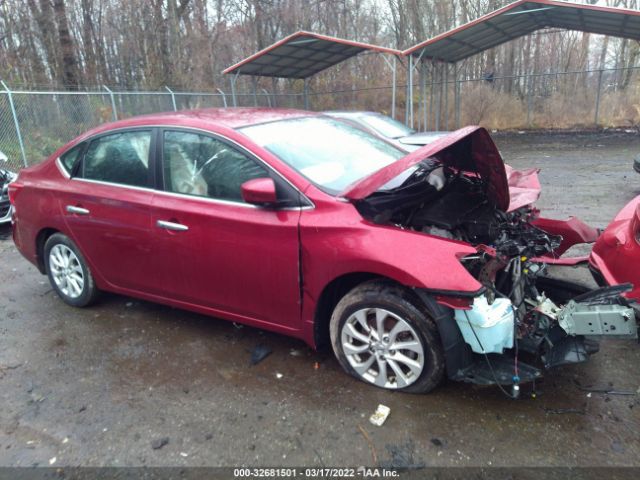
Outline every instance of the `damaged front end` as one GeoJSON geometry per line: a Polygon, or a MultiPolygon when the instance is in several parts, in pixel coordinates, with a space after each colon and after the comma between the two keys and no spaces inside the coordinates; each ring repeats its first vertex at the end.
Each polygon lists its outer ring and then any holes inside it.
{"type": "Polygon", "coordinates": [[[454,310],[454,317],[465,342],[476,356],[452,374],[454,378],[475,383],[492,384],[515,384],[534,380],[542,375],[542,370],[586,361],[590,355],[598,351],[598,337],[608,336],[637,338],[637,326],[634,309],[622,295],[632,285],[624,285],[588,291],[579,285],[546,276],[546,264],[532,260],[532,252],[526,247],[515,257],[506,257],[482,245],[479,254],[461,259],[469,272],[484,284],[487,290],[466,308],[454,310]],[[582,292],[572,298],[568,299],[569,294],[582,292]],[[496,311],[503,312],[496,318],[496,311]]]}
{"type": "Polygon", "coordinates": [[[590,291],[582,286],[551,277],[547,271],[547,263],[570,265],[585,259],[561,259],[560,255],[575,244],[595,241],[599,232],[576,219],[561,221],[540,218],[532,203],[539,193],[536,171],[528,171],[526,176],[506,172],[502,159],[486,130],[469,126],[411,154],[352,187],[344,196],[352,201],[363,216],[373,222],[439,237],[445,241],[463,242],[475,246],[477,253],[460,259],[467,271],[484,286],[484,291],[476,298],[456,299],[434,297],[424,290],[420,293],[439,325],[450,378],[481,384],[517,385],[540,377],[543,370],[567,364],[582,362],[598,350],[597,336],[637,337],[637,324],[634,309],[622,295],[631,285],[616,286],[590,291]]]}

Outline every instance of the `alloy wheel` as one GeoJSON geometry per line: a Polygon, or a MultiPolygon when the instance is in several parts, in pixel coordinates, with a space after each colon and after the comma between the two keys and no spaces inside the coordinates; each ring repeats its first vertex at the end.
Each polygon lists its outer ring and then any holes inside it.
{"type": "Polygon", "coordinates": [[[49,267],[54,281],[59,290],[68,297],[74,299],[79,297],[83,293],[85,282],[84,274],[79,260],[75,253],[68,246],[61,244],[56,244],[51,249],[49,255],[49,267]]]}
{"type": "Polygon", "coordinates": [[[410,324],[399,316],[387,310],[380,308],[369,308],[356,311],[347,318],[341,330],[341,341],[342,349],[349,363],[356,373],[365,380],[378,386],[389,389],[403,388],[415,382],[420,376],[424,368],[424,348],[417,333],[410,324]]]}

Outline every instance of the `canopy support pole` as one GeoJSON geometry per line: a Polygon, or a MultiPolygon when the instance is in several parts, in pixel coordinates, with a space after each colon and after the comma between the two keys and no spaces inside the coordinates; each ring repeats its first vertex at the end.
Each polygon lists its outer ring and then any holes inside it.
{"type": "Polygon", "coordinates": [[[278,92],[277,84],[277,80],[275,77],[271,77],[272,91],[272,103],[274,107],[278,106],[277,98],[278,92]]]}
{"type": "Polygon", "coordinates": [[[256,107],[258,106],[257,89],[257,79],[254,75],[254,77],[252,77],[252,86],[253,92],[254,106],[256,107]]]}
{"type": "Polygon", "coordinates": [[[392,116],[395,120],[396,104],[396,93],[397,73],[396,75],[397,67],[397,58],[394,54],[393,60],[392,79],[392,116]]]}
{"type": "Polygon", "coordinates": [[[595,108],[594,125],[598,127],[599,117],[600,105],[601,95],[603,76],[603,71],[601,68],[598,72],[598,80],[597,87],[595,104],[595,108]]]}
{"type": "Polygon", "coordinates": [[[454,64],[454,68],[455,76],[454,80],[455,82],[455,91],[454,95],[455,95],[454,101],[455,105],[455,129],[460,129],[460,110],[461,104],[460,99],[461,101],[460,95],[461,81],[459,78],[459,72],[456,64],[454,64]]]}
{"type": "Polygon", "coordinates": [[[413,56],[411,55],[409,56],[408,71],[408,97],[407,101],[408,119],[407,125],[411,128],[413,128],[413,56]]]}
{"type": "Polygon", "coordinates": [[[427,80],[426,82],[427,67],[425,63],[421,61],[421,70],[420,74],[421,84],[422,118],[422,130],[425,131],[427,130],[427,80]]]}
{"type": "Polygon", "coordinates": [[[449,91],[448,87],[449,81],[449,74],[450,66],[449,62],[444,64],[445,74],[444,89],[444,93],[445,99],[444,97],[445,123],[445,131],[449,131],[449,91]]]}
{"type": "Polygon", "coordinates": [[[304,79],[303,92],[304,108],[305,110],[309,110],[309,97],[308,92],[309,94],[309,80],[310,79],[306,78],[304,79]]]}
{"type": "Polygon", "coordinates": [[[237,98],[235,88],[236,81],[240,72],[239,70],[237,73],[230,77],[230,82],[232,97],[232,103],[234,107],[237,107],[237,98]]]}
{"type": "Polygon", "coordinates": [[[409,78],[408,83],[409,97],[409,112],[410,116],[409,118],[410,122],[409,127],[414,129],[414,109],[413,88],[414,78],[413,71],[422,61],[424,51],[423,49],[418,57],[414,62],[413,56],[409,54],[409,78]]]}
{"type": "Polygon", "coordinates": [[[392,88],[391,113],[391,117],[395,119],[396,105],[396,74],[397,62],[397,58],[394,54],[393,60],[393,64],[384,56],[382,57],[383,59],[391,70],[392,74],[392,88]]]}
{"type": "Polygon", "coordinates": [[[409,97],[409,81],[408,83],[409,71],[407,67],[407,71],[405,85],[405,125],[408,125],[409,121],[409,111],[408,107],[409,97]]]}
{"type": "Polygon", "coordinates": [[[527,82],[527,128],[531,128],[532,124],[532,104],[533,82],[533,75],[529,74],[526,76],[527,82]]]}
{"type": "Polygon", "coordinates": [[[438,83],[439,89],[438,87],[437,109],[435,119],[435,130],[440,132],[440,120],[442,108],[442,77],[443,79],[442,71],[442,67],[441,63],[437,69],[438,73],[438,83]]]}
{"type": "MultiPolygon", "coordinates": [[[[435,63],[432,60],[431,65],[430,73],[429,100],[429,106],[428,111],[429,109],[428,124],[430,119],[429,117],[434,117],[435,88],[436,83],[436,72],[437,72],[435,63]]],[[[434,122],[435,124],[435,117],[434,122]]]]}

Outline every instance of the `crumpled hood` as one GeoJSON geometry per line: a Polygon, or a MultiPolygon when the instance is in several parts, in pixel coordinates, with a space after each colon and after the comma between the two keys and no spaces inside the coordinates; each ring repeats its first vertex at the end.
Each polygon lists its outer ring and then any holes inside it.
{"type": "Polygon", "coordinates": [[[455,169],[470,173],[478,174],[482,178],[487,181],[487,197],[493,202],[495,206],[504,211],[508,210],[510,201],[509,188],[504,163],[496,146],[485,128],[477,126],[469,126],[453,132],[405,156],[347,187],[340,196],[353,200],[360,200],[370,195],[391,180],[412,166],[428,158],[435,158],[443,164],[455,169]]]}

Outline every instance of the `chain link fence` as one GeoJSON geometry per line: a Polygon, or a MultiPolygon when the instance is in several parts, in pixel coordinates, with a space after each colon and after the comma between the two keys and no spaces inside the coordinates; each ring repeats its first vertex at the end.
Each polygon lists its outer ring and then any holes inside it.
{"type": "MultiPolygon", "coordinates": [[[[395,94],[395,117],[420,130],[451,130],[467,124],[480,124],[491,129],[626,127],[637,129],[640,125],[640,68],[633,68],[496,77],[444,79],[441,71],[431,70],[424,80],[417,81],[413,93],[413,119],[408,108],[406,85],[398,85],[395,94]]],[[[291,108],[304,108],[306,102],[302,93],[273,93],[263,89],[232,95],[219,89],[214,92],[174,92],[168,89],[159,92],[113,91],[105,87],[101,90],[81,92],[61,92],[13,90],[3,82],[4,91],[0,90],[0,149],[9,159],[7,167],[16,171],[24,166],[38,163],[68,141],[91,128],[110,121],[147,113],[216,107],[249,106],[291,108]]],[[[344,109],[380,111],[391,116],[393,88],[384,86],[325,92],[310,91],[307,101],[310,109],[318,111],[344,109]]]]}
{"type": "MultiPolygon", "coordinates": [[[[215,93],[203,92],[173,92],[168,89],[163,92],[118,92],[109,90],[80,92],[68,92],[12,90],[4,84],[4,91],[0,91],[0,149],[8,158],[6,168],[16,171],[23,167],[39,163],[58,148],[82,133],[103,123],[142,114],[193,109],[234,106],[232,96],[221,91],[215,93]]],[[[276,95],[265,92],[243,93],[235,96],[235,106],[249,106],[302,108],[304,103],[301,94],[276,95]]]]}
{"type": "Polygon", "coordinates": [[[619,127],[637,129],[640,125],[640,67],[504,76],[489,75],[482,77],[443,81],[441,72],[435,72],[430,75],[425,85],[414,90],[414,110],[413,127],[421,130],[450,130],[463,125],[478,124],[491,129],[590,129],[600,127],[619,127]]]}

